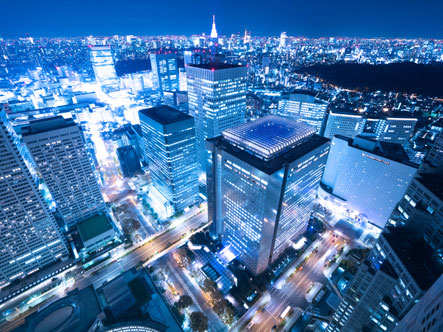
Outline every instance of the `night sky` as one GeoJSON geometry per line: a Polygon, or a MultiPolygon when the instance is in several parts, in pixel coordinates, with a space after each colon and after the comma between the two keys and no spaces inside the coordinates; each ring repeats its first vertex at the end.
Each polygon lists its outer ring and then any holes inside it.
{"type": "Polygon", "coordinates": [[[239,32],[244,33],[245,27],[255,35],[267,36],[279,35],[282,30],[293,36],[319,37],[324,36],[395,37],[415,38],[413,37],[443,38],[443,0],[303,0],[246,0],[156,0],[0,0],[0,36],[4,38],[20,37],[29,34],[34,37],[45,36],[71,36],[129,34],[137,35],[198,34],[204,32],[209,34],[212,21],[212,14],[216,15],[217,30],[221,36],[239,32]]]}

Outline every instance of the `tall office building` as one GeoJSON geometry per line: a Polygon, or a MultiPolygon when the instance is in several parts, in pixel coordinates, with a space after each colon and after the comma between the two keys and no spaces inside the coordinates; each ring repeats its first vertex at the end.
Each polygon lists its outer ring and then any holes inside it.
{"type": "Polygon", "coordinates": [[[68,255],[68,251],[54,217],[49,210],[47,204],[39,191],[38,186],[22,156],[21,146],[4,111],[0,111],[0,287],[4,287],[13,281],[22,278],[47,266],[68,255]]]}
{"type": "Polygon", "coordinates": [[[175,53],[155,53],[150,55],[151,64],[154,81],[154,85],[157,89],[163,93],[163,91],[179,91],[179,71],[177,61],[177,57],[175,53]]]}
{"type": "Polygon", "coordinates": [[[352,332],[357,331],[392,331],[399,320],[403,319],[413,307],[434,284],[443,272],[443,266],[441,260],[423,239],[419,238],[412,232],[400,227],[387,227],[370,253],[367,260],[360,266],[343,299],[331,320],[328,331],[352,332]]]}
{"type": "Polygon", "coordinates": [[[434,140],[433,144],[431,148],[425,157],[420,167],[420,171],[423,172],[428,173],[443,172],[443,130],[437,134],[434,140]]]}
{"type": "Polygon", "coordinates": [[[390,222],[395,225],[404,225],[411,229],[418,234],[421,234],[431,247],[437,250],[443,251],[443,172],[433,174],[418,174],[412,181],[393,212],[390,218],[390,222]]]}
{"type": "Polygon", "coordinates": [[[365,127],[366,120],[365,116],[357,113],[345,110],[336,109],[336,110],[330,110],[327,120],[323,136],[332,139],[336,135],[341,135],[350,138],[354,138],[357,136],[362,134],[365,127]]]}
{"type": "Polygon", "coordinates": [[[395,114],[391,116],[381,116],[378,122],[376,129],[376,139],[382,141],[387,141],[387,142],[403,144],[407,143],[411,136],[418,120],[407,114],[399,113],[401,114],[395,114]]]}
{"type": "Polygon", "coordinates": [[[211,157],[209,161],[207,178],[208,188],[208,214],[211,225],[210,232],[213,237],[221,236],[223,243],[232,245],[240,254],[241,259],[252,273],[259,274],[275,261],[290,244],[292,240],[304,231],[310,216],[312,203],[315,199],[318,187],[326,162],[329,149],[329,139],[315,135],[315,129],[305,124],[272,115],[224,131],[221,136],[208,140],[208,149],[211,157]]]}
{"type": "Polygon", "coordinates": [[[206,172],[206,166],[207,154],[205,144],[206,139],[215,137],[220,135],[223,130],[236,126],[245,122],[246,98],[246,90],[247,68],[228,64],[219,64],[209,64],[193,65],[187,66],[189,112],[195,119],[195,126],[197,146],[197,154],[201,172],[206,172]]]}
{"type": "Polygon", "coordinates": [[[56,203],[57,207],[66,223],[67,227],[70,228],[80,221],[107,210],[95,175],[93,166],[85,146],[85,140],[81,128],[71,119],[66,119],[61,116],[54,117],[31,121],[29,125],[22,127],[22,136],[36,165],[38,172],[48,188],[56,203]]]}
{"type": "Polygon", "coordinates": [[[354,139],[341,136],[335,136],[332,141],[330,153],[322,181],[321,189],[318,193],[333,200],[339,200],[351,210],[357,211],[366,216],[368,220],[379,227],[383,228],[395,206],[398,202],[416,173],[417,165],[410,163],[408,158],[401,145],[397,144],[376,141],[358,136],[354,139]]]}
{"type": "Polygon", "coordinates": [[[117,78],[114,62],[110,46],[90,46],[90,53],[91,61],[95,77],[98,83],[102,85],[115,85],[118,83],[117,78]]]}
{"type": "Polygon", "coordinates": [[[198,191],[197,159],[195,149],[195,127],[193,118],[168,106],[161,106],[143,110],[139,112],[147,156],[153,187],[153,191],[150,197],[158,211],[167,219],[174,211],[180,211],[196,202],[198,191]],[[164,209],[165,204],[173,209],[164,209]]]}
{"type": "Polygon", "coordinates": [[[328,105],[326,101],[316,98],[316,94],[308,91],[294,91],[292,94],[284,95],[278,104],[277,115],[309,124],[315,128],[317,134],[321,134],[324,128],[324,124],[326,120],[326,113],[328,105]]]}
{"type": "Polygon", "coordinates": [[[415,331],[438,332],[443,331],[443,273],[438,280],[433,285],[403,318],[393,330],[393,332],[415,331]]]}

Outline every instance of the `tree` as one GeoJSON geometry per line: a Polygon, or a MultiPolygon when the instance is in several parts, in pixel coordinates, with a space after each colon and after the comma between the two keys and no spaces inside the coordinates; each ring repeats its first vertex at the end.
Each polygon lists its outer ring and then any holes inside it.
{"type": "Polygon", "coordinates": [[[176,305],[179,310],[181,310],[188,307],[193,304],[193,301],[191,297],[187,295],[182,295],[181,297],[180,295],[179,301],[176,302],[176,305]]]}
{"type": "Polygon", "coordinates": [[[203,332],[207,330],[208,328],[208,318],[201,312],[192,312],[190,316],[191,325],[191,329],[196,332],[203,332]]]}

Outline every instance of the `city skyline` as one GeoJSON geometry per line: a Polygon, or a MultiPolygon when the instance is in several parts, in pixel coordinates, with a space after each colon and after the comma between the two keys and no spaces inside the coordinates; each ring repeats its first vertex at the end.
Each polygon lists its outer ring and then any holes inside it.
{"type": "Polygon", "coordinates": [[[278,2],[270,6],[263,0],[238,3],[234,1],[214,1],[210,3],[200,0],[189,3],[173,0],[166,3],[156,2],[127,1],[123,4],[116,0],[91,2],[83,0],[58,2],[48,1],[46,5],[27,0],[19,2],[7,2],[2,5],[2,11],[8,13],[0,23],[0,37],[9,38],[24,37],[28,34],[34,37],[68,37],[94,35],[108,36],[115,35],[137,35],[142,36],[165,35],[188,35],[204,33],[210,34],[213,14],[215,16],[219,35],[243,34],[245,29],[258,36],[277,36],[282,31],[287,31],[290,36],[319,37],[354,37],[425,38],[443,38],[443,23],[438,17],[443,10],[443,2],[430,0],[425,3],[415,0],[405,3],[400,0],[383,1],[375,0],[365,3],[343,0],[339,4],[323,0],[312,3],[302,1],[278,2]]]}
{"type": "Polygon", "coordinates": [[[42,4],[27,1],[3,3],[0,25],[0,331],[11,332],[129,332],[443,332],[443,96],[443,37],[443,33],[441,1],[325,1],[185,1],[47,0],[42,4]],[[360,38],[354,36],[404,36],[360,38]],[[306,38],[299,35],[334,37],[306,38]],[[68,36],[47,38],[40,35],[68,36]]]}

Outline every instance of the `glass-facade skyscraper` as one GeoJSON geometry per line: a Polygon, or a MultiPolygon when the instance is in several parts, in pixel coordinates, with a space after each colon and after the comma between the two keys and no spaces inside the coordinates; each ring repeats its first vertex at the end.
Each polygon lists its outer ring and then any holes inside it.
{"type": "Polygon", "coordinates": [[[163,217],[168,217],[175,211],[180,211],[196,202],[198,191],[197,157],[195,151],[195,132],[194,119],[190,116],[168,106],[160,106],[152,108],[141,110],[139,114],[143,135],[149,168],[153,187],[150,196],[153,202],[158,204],[153,208],[163,213],[163,217]],[[171,206],[172,210],[159,206],[160,204],[171,206]]]}
{"type": "Polygon", "coordinates": [[[91,61],[93,69],[97,82],[102,85],[113,85],[117,84],[117,76],[114,64],[114,62],[110,46],[90,46],[90,53],[91,61]]]}
{"type": "Polygon", "coordinates": [[[155,53],[150,55],[151,66],[154,80],[154,84],[160,92],[167,91],[179,91],[179,73],[177,61],[177,57],[175,53],[155,53]]]}
{"type": "Polygon", "coordinates": [[[208,212],[211,223],[210,233],[214,237],[221,236],[223,243],[232,245],[240,254],[240,258],[253,274],[259,274],[281,255],[295,237],[304,231],[310,216],[311,209],[326,162],[329,150],[329,140],[315,134],[315,128],[302,123],[275,116],[269,116],[224,131],[221,136],[208,140],[208,149],[212,158],[209,159],[207,179],[208,185],[208,212]]]}
{"type": "Polygon", "coordinates": [[[203,64],[199,65],[190,65],[186,67],[188,82],[188,92],[189,112],[195,119],[197,147],[197,154],[201,172],[205,172],[207,156],[205,144],[206,139],[215,137],[220,135],[223,130],[236,126],[245,122],[246,98],[246,88],[247,68],[245,67],[227,64],[203,64]]]}
{"type": "Polygon", "coordinates": [[[4,111],[0,111],[0,287],[4,287],[13,281],[33,273],[51,264],[68,255],[68,251],[63,239],[59,228],[54,217],[49,210],[47,203],[40,192],[35,178],[32,174],[24,160],[21,150],[22,148],[14,132],[4,111]]]}
{"type": "Polygon", "coordinates": [[[107,210],[94,171],[93,165],[86,149],[84,136],[80,127],[71,119],[66,119],[61,116],[56,116],[32,121],[22,128],[22,137],[36,165],[38,171],[48,188],[56,203],[57,208],[60,212],[68,228],[72,228],[76,223],[107,210]]]}

